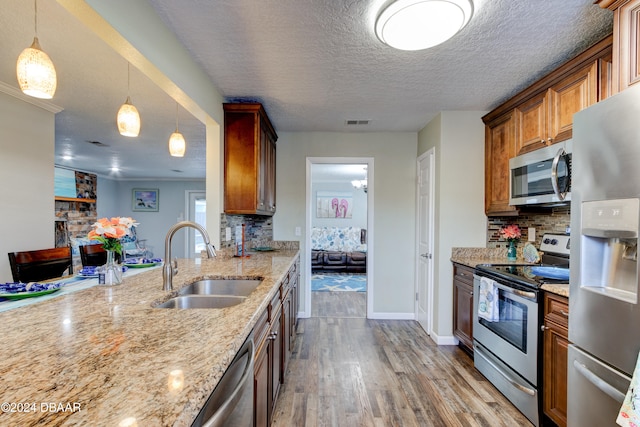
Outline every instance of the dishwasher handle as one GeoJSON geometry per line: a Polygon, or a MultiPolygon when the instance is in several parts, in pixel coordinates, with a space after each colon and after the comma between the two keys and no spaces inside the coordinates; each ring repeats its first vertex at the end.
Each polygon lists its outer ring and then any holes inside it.
{"type": "Polygon", "coordinates": [[[233,391],[230,395],[220,406],[212,416],[201,425],[204,427],[224,427],[229,416],[234,410],[242,397],[246,388],[253,383],[254,375],[253,369],[255,356],[255,350],[253,341],[251,338],[245,347],[238,357],[240,360],[248,352],[248,356],[245,368],[241,378],[233,391]]]}

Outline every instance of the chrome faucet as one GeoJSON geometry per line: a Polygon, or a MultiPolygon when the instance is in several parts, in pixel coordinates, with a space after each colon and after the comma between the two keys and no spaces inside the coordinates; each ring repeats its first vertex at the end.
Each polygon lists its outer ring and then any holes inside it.
{"type": "Polygon", "coordinates": [[[172,291],[172,279],[178,272],[177,258],[171,261],[171,244],[172,238],[176,231],[182,228],[189,227],[193,228],[199,231],[203,238],[207,252],[208,258],[212,258],[216,256],[215,248],[211,243],[207,231],[202,226],[194,222],[188,221],[181,221],[172,226],[168,231],[165,240],[165,255],[163,269],[163,291],[172,291]]]}

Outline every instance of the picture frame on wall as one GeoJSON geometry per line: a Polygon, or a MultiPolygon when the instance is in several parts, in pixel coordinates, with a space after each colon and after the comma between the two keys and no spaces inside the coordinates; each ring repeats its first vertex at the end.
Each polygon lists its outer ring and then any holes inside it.
{"type": "Polygon", "coordinates": [[[340,218],[351,219],[352,217],[353,201],[353,193],[348,192],[317,191],[316,210],[316,218],[340,218]]]}
{"type": "Polygon", "coordinates": [[[132,211],[145,212],[158,212],[159,208],[159,189],[148,189],[134,188],[132,191],[132,211]]]}

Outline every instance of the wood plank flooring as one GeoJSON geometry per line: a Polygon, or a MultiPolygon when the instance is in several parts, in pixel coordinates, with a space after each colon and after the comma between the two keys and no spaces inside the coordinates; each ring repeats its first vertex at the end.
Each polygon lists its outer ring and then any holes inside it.
{"type": "Polygon", "coordinates": [[[285,427],[322,426],[471,426],[494,427],[532,426],[530,422],[479,373],[474,369],[472,359],[456,346],[437,346],[415,321],[370,320],[363,318],[316,317],[299,320],[298,332],[285,383],[281,389],[274,413],[272,425],[285,427]]]}
{"type": "Polygon", "coordinates": [[[366,292],[352,292],[344,291],[328,292],[324,291],[322,292],[316,291],[312,293],[312,304],[311,317],[355,318],[362,318],[366,317],[366,292]]]}

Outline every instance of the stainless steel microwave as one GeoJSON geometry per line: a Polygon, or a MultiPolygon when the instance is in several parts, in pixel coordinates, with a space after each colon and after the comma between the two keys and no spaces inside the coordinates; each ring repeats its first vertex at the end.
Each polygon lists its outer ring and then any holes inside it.
{"type": "Polygon", "coordinates": [[[554,144],[510,159],[509,163],[510,169],[510,205],[548,205],[565,204],[570,202],[572,141],[568,140],[561,143],[554,144]]]}

